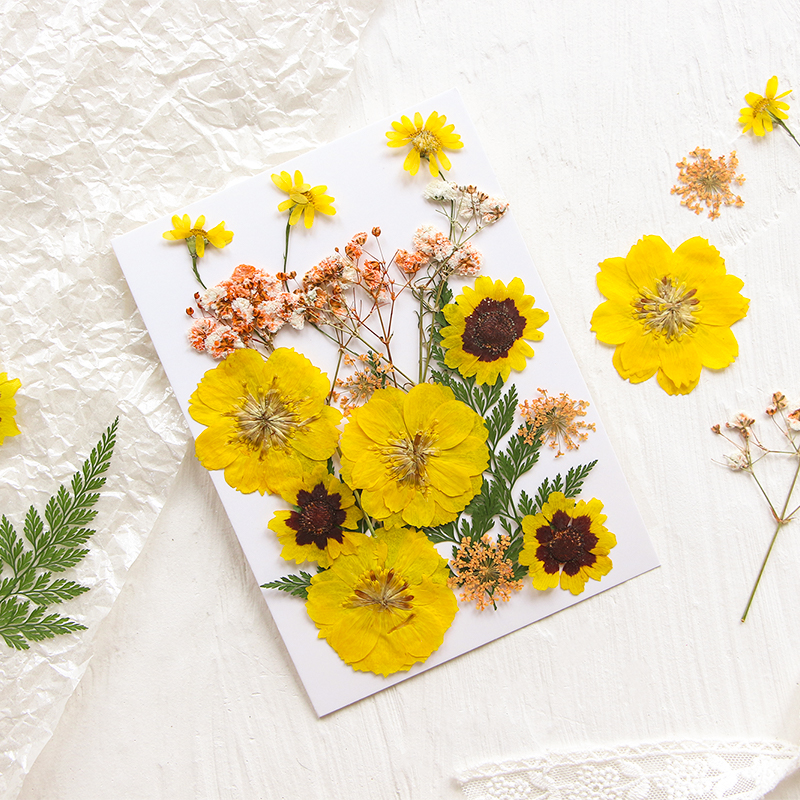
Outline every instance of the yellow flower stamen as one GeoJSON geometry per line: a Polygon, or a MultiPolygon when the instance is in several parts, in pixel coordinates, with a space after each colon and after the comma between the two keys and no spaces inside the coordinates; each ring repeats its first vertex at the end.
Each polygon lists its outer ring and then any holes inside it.
{"type": "Polygon", "coordinates": [[[426,466],[429,458],[439,456],[439,450],[433,446],[436,439],[430,432],[421,432],[417,431],[413,439],[399,439],[383,451],[392,478],[402,484],[411,485],[418,489],[426,486],[426,466]]]}
{"type": "Polygon", "coordinates": [[[437,153],[444,146],[437,136],[428,130],[422,130],[410,137],[412,146],[419,152],[422,157],[428,157],[437,153]]]}
{"type": "Polygon", "coordinates": [[[348,606],[352,608],[368,606],[377,606],[380,611],[399,610],[411,610],[413,606],[412,602],[414,598],[413,594],[408,593],[409,583],[400,576],[396,575],[393,569],[380,568],[363,574],[354,587],[353,594],[348,606]]]}
{"type": "Polygon", "coordinates": [[[642,287],[638,298],[632,302],[636,318],[642,321],[646,329],[658,335],[664,335],[667,341],[681,338],[685,333],[693,331],[698,322],[693,313],[698,310],[699,301],[696,297],[696,289],[688,289],[684,283],[679,284],[672,278],[665,276],[656,285],[655,292],[648,287],[642,287]]]}
{"type": "Polygon", "coordinates": [[[298,426],[296,415],[291,412],[276,390],[272,389],[265,394],[254,397],[248,395],[240,408],[228,413],[237,421],[238,433],[237,438],[243,443],[255,450],[263,450],[274,446],[285,448],[293,432],[298,426]]]}

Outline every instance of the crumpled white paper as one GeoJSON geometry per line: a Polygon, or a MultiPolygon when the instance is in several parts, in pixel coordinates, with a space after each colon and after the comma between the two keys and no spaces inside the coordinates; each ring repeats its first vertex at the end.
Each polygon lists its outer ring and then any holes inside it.
{"type": "Polygon", "coordinates": [[[59,610],[89,627],[86,632],[34,644],[21,654],[0,645],[0,798],[14,797],[24,775],[48,739],[89,659],[94,631],[111,606],[160,509],[188,440],[186,427],[110,247],[110,239],[241,178],[262,171],[325,140],[326,110],[347,81],[360,34],[378,0],[322,1],[302,7],[286,2],[211,0],[200,5],[185,2],[33,0],[25,4],[3,0],[0,9],[4,21],[0,51],[0,173],[3,323],[0,329],[0,370],[23,381],[17,396],[17,422],[23,433],[0,447],[0,508],[21,534],[26,508],[32,504],[42,511],[47,499],[76,471],[114,417],[121,416],[117,447],[97,516],[90,555],[66,576],[93,587],[59,610]]]}

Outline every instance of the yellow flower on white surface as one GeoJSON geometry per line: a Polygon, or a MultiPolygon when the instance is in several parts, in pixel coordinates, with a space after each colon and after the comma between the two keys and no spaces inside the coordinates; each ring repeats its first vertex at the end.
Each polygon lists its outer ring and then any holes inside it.
{"type": "Polygon", "coordinates": [[[412,175],[416,175],[422,159],[427,159],[430,172],[433,176],[439,175],[439,167],[448,171],[452,166],[443,149],[457,150],[463,147],[460,135],[455,133],[453,124],[446,125],[446,117],[433,111],[424,122],[421,114],[416,111],[413,121],[404,115],[399,122],[392,122],[393,130],[386,133],[388,147],[403,147],[410,144],[411,148],[404,162],[404,169],[412,175]]]}
{"type": "Polygon", "coordinates": [[[280,212],[290,210],[289,225],[293,226],[303,217],[305,227],[310,228],[313,224],[316,211],[326,215],[335,215],[336,211],[332,204],[335,198],[326,194],[328,186],[322,185],[312,187],[305,182],[301,172],[297,169],[294,174],[294,178],[286,171],[271,176],[273,183],[282,191],[289,195],[288,199],[281,202],[278,206],[280,212]]]}

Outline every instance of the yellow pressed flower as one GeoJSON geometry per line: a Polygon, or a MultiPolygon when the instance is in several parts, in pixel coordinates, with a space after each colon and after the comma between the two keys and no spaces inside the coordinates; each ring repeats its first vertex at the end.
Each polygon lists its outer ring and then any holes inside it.
{"type": "Polygon", "coordinates": [[[361,505],[366,513],[377,519],[419,527],[435,526],[454,520],[480,490],[483,472],[488,465],[487,432],[483,419],[465,404],[455,399],[452,389],[436,384],[419,384],[406,393],[391,387],[377,390],[364,406],[352,409],[342,436],[342,477],[351,488],[361,490],[361,505]]]}
{"type": "Polygon", "coordinates": [[[534,307],[535,298],[524,294],[524,283],[516,277],[507,285],[483,275],[476,280],[474,288],[465,287],[454,303],[444,307],[443,312],[449,325],[441,330],[446,365],[459,371],[465,377],[475,376],[477,383],[494,385],[499,375],[503,381],[508,379],[511,369],[521,371],[526,365],[526,359],[534,355],[534,350],[525,340],[540,341],[544,334],[537,329],[549,319],[548,313],[534,307]]]}
{"type": "Polygon", "coordinates": [[[789,116],[785,113],[789,108],[789,104],[780,100],[792,92],[790,90],[776,96],[778,85],[777,76],[772,76],[766,86],[765,97],[752,92],[747,93],[745,97],[748,106],[741,109],[739,121],[742,125],[745,133],[752,128],[755,135],[764,136],[766,131],[773,131],[773,118],[784,121],[789,116]]]}
{"type": "Polygon", "coordinates": [[[339,436],[336,426],[341,421],[341,412],[324,404],[330,389],[327,377],[306,358],[292,349],[278,348],[266,360],[253,349],[237,349],[216,367],[206,373],[190,399],[190,414],[195,420],[208,427],[196,439],[197,458],[209,470],[224,469],[226,483],[242,492],[279,493],[290,478],[326,462],[336,448],[339,436]]]}
{"type": "Polygon", "coordinates": [[[230,231],[225,231],[225,222],[223,221],[208,231],[204,230],[205,216],[198,217],[194,225],[191,224],[191,218],[187,215],[179,216],[175,214],[172,218],[173,230],[162,233],[164,239],[177,241],[186,240],[191,254],[193,246],[198,257],[203,257],[206,242],[218,248],[223,248],[232,241],[234,234],[230,231]]]}
{"type": "Polygon", "coordinates": [[[315,561],[322,567],[326,567],[343,553],[353,554],[364,536],[355,529],[362,515],[356,506],[353,492],[326,469],[324,465],[310,472],[288,479],[280,495],[296,509],[289,511],[277,511],[267,526],[276,533],[283,547],[281,555],[284,559],[302,563],[308,561],[315,561]]]}
{"type": "Polygon", "coordinates": [[[293,180],[289,173],[285,171],[271,176],[273,183],[282,191],[288,194],[289,198],[278,205],[278,210],[282,212],[291,209],[289,220],[289,225],[295,225],[302,214],[305,227],[310,228],[313,224],[315,212],[330,215],[335,215],[336,211],[333,207],[334,198],[326,194],[327,186],[323,185],[312,187],[304,181],[302,173],[296,169],[293,180]]]}
{"type": "Polygon", "coordinates": [[[0,445],[3,444],[5,437],[9,437],[17,435],[20,431],[15,422],[16,406],[14,395],[20,387],[21,383],[19,379],[9,379],[6,372],[0,373],[0,445]]]}
{"type": "Polygon", "coordinates": [[[725,263],[719,252],[700,236],[689,239],[673,252],[660,236],[645,236],[634,245],[625,258],[610,258],[601,263],[597,281],[599,289],[609,299],[597,308],[592,316],[591,327],[601,342],[616,346],[613,363],[621,377],[635,383],[644,381],[656,374],[659,385],[669,394],[688,394],[699,382],[702,366],[720,370],[733,362],[738,354],[738,344],[729,326],[746,315],[750,301],[739,293],[744,284],[739,278],[726,273],[725,263]]]}
{"type": "Polygon", "coordinates": [[[587,502],[566,498],[562,492],[554,492],[548,497],[539,514],[523,516],[522,527],[524,534],[523,546],[518,563],[528,566],[534,588],[543,590],[559,586],[575,595],[582,593],[589,578],[599,580],[612,569],[612,560],[607,556],[616,543],[616,536],[605,528],[606,515],[602,514],[603,504],[595,498],[587,502]]]}
{"type": "Polygon", "coordinates": [[[434,110],[423,124],[423,116],[419,112],[415,113],[413,122],[406,116],[402,116],[400,122],[392,122],[393,130],[386,133],[388,147],[401,147],[412,145],[404,163],[404,169],[412,175],[416,175],[422,158],[427,159],[430,172],[433,176],[439,175],[439,164],[443,170],[450,170],[451,164],[443,149],[457,150],[463,147],[460,135],[454,132],[454,124],[446,125],[446,116],[437,114],[434,110]]]}
{"type": "Polygon", "coordinates": [[[454,594],[447,586],[447,562],[436,551],[432,543],[418,530],[404,528],[389,530],[379,529],[374,537],[365,537],[355,554],[337,557],[330,568],[312,577],[306,607],[309,615],[319,629],[319,638],[324,638],[344,661],[356,670],[376,673],[384,676],[409,669],[417,662],[424,662],[440,645],[458,610],[454,594]]]}

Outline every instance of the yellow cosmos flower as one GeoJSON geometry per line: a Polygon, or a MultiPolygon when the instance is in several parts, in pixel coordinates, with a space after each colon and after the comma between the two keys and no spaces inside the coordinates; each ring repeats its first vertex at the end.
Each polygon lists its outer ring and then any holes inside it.
{"type": "Polygon", "coordinates": [[[208,231],[204,230],[205,217],[201,215],[192,226],[189,215],[179,216],[175,214],[172,218],[173,230],[162,233],[164,239],[177,241],[182,240],[191,240],[189,247],[191,253],[193,243],[198,257],[203,257],[206,242],[218,248],[223,248],[232,241],[234,234],[230,231],[225,231],[225,222],[223,221],[208,231]]]}
{"type": "Polygon", "coordinates": [[[361,489],[361,505],[366,513],[377,519],[419,527],[433,526],[454,520],[480,490],[483,472],[488,465],[487,432],[483,419],[465,404],[455,399],[451,389],[437,384],[419,384],[406,393],[392,387],[378,390],[364,406],[352,410],[341,440],[341,466],[343,480],[354,489],[361,489]]]}
{"type": "Polygon", "coordinates": [[[288,194],[289,198],[278,205],[278,210],[282,212],[291,209],[289,220],[289,225],[295,225],[302,214],[305,227],[310,228],[313,224],[315,212],[334,216],[336,212],[332,205],[336,198],[326,195],[327,186],[323,185],[312,187],[304,181],[302,173],[296,169],[293,180],[289,173],[285,171],[271,176],[273,182],[280,190],[288,194]]]}
{"type": "Polygon", "coordinates": [[[482,276],[476,279],[474,289],[465,287],[454,303],[444,307],[443,312],[449,325],[441,330],[446,365],[459,371],[465,377],[475,376],[477,383],[494,385],[498,376],[507,381],[512,368],[520,372],[526,365],[526,359],[534,356],[534,350],[525,340],[540,341],[544,334],[537,329],[549,319],[548,313],[534,307],[535,298],[524,294],[524,283],[518,278],[514,278],[507,287],[499,280],[493,282],[489,277],[482,276]]]}
{"type": "Polygon", "coordinates": [[[616,544],[616,536],[605,528],[606,515],[602,514],[603,504],[595,498],[587,502],[566,498],[562,492],[553,492],[538,514],[523,517],[522,524],[524,535],[523,548],[519,556],[519,564],[528,565],[534,588],[543,590],[559,586],[575,595],[582,593],[589,578],[599,580],[610,572],[613,566],[608,554],[616,544]]]}
{"type": "Polygon", "coordinates": [[[695,237],[684,242],[674,253],[660,236],[645,236],[633,246],[625,258],[610,258],[601,263],[597,281],[599,289],[609,299],[597,308],[592,316],[591,327],[601,342],[616,346],[613,363],[621,377],[635,383],[644,381],[656,374],[659,385],[669,394],[686,394],[693,390],[699,381],[702,366],[719,370],[733,362],[738,354],[738,345],[729,327],[747,314],[749,300],[739,293],[744,284],[739,278],[726,273],[725,264],[719,252],[703,238],[695,237]]]}
{"type": "Polygon", "coordinates": [[[402,116],[400,122],[392,122],[393,130],[386,133],[388,147],[401,147],[412,145],[404,163],[404,169],[412,175],[416,175],[422,158],[427,159],[431,175],[435,176],[439,175],[439,164],[443,170],[450,170],[451,164],[443,149],[457,150],[463,147],[460,135],[454,132],[454,124],[446,125],[446,116],[437,114],[434,110],[423,124],[423,118],[419,111],[415,113],[413,122],[406,116],[402,116]]]}
{"type": "Polygon", "coordinates": [[[790,90],[776,96],[778,85],[777,75],[768,80],[764,96],[751,92],[747,93],[745,97],[748,106],[741,109],[739,121],[743,126],[743,132],[745,133],[752,128],[754,134],[758,136],[764,136],[766,131],[773,131],[773,118],[784,120],[789,116],[785,113],[789,108],[789,104],[780,100],[792,92],[790,90]]]}
{"type": "Polygon", "coordinates": [[[216,367],[206,373],[190,399],[190,415],[207,427],[196,440],[197,459],[209,470],[224,469],[226,483],[242,492],[278,493],[290,478],[327,461],[337,446],[339,435],[336,425],[341,421],[341,412],[324,404],[330,389],[327,377],[307,359],[292,349],[279,348],[265,361],[257,351],[249,349],[236,350],[216,367]]]}
{"type": "Polygon", "coordinates": [[[267,526],[276,533],[283,547],[281,555],[284,559],[302,563],[308,561],[315,561],[322,567],[326,567],[343,553],[354,554],[365,536],[356,530],[358,522],[362,516],[351,490],[322,466],[308,473],[289,479],[281,492],[283,499],[296,507],[293,511],[277,511],[267,526]]]}
{"type": "Polygon", "coordinates": [[[380,528],[375,537],[366,537],[356,553],[338,557],[329,569],[314,576],[308,593],[307,612],[319,629],[319,638],[325,638],[345,663],[357,670],[377,673],[384,676],[409,669],[415,663],[425,661],[440,645],[457,612],[457,602],[453,593],[447,586],[447,563],[423,534],[415,529],[398,528],[390,531],[380,528]]]}
{"type": "Polygon", "coordinates": [[[20,431],[15,422],[16,406],[16,402],[14,396],[21,385],[20,379],[9,379],[6,372],[0,373],[0,445],[3,444],[5,437],[9,437],[17,435],[20,431]]]}

